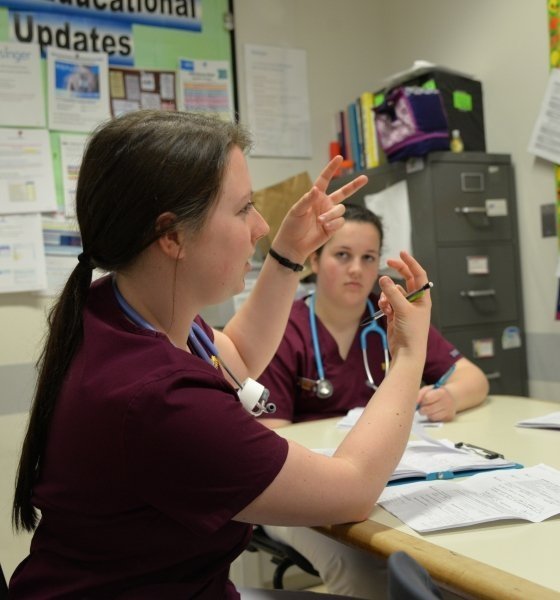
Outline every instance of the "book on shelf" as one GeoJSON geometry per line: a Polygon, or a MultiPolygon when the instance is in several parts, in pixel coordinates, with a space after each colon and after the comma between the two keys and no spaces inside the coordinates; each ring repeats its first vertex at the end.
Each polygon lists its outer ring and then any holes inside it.
{"type": "Polygon", "coordinates": [[[365,162],[365,168],[373,168],[379,166],[379,154],[377,140],[377,135],[375,125],[374,100],[374,96],[373,92],[364,91],[360,96],[358,100],[360,108],[363,133],[363,143],[365,162]]]}
{"type": "Polygon", "coordinates": [[[342,125],[344,145],[344,150],[343,155],[345,159],[354,163],[354,159],[350,139],[349,122],[348,111],[345,110],[341,111],[342,115],[342,125]]]}
{"type": "Polygon", "coordinates": [[[358,130],[358,120],[356,112],[356,106],[355,102],[350,102],[347,108],[348,126],[351,152],[355,170],[363,170],[359,141],[358,130]]]}
{"type": "Polygon", "coordinates": [[[375,100],[374,92],[363,92],[353,101],[348,104],[345,110],[337,111],[336,116],[336,122],[337,140],[340,145],[344,158],[353,162],[354,170],[358,171],[377,167],[381,163],[375,120],[374,104],[375,100]]]}

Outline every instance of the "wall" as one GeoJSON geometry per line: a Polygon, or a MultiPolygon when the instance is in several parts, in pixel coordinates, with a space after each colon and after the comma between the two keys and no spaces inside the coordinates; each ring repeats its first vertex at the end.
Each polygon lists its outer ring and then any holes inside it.
{"type": "MultiPolygon", "coordinates": [[[[445,0],[390,0],[234,0],[241,119],[246,116],[243,64],[243,43],[250,43],[302,48],[307,50],[313,158],[304,160],[250,158],[249,163],[255,190],[305,170],[315,177],[327,160],[328,143],[335,134],[335,112],[366,89],[375,89],[383,77],[409,67],[415,59],[424,59],[473,74],[483,82],[488,151],[511,153],[516,171],[521,241],[523,288],[528,346],[531,395],[560,401],[560,371],[557,367],[560,342],[560,323],[553,320],[558,281],[554,276],[558,254],[557,239],[540,237],[539,206],[555,201],[553,166],[529,155],[526,150],[547,81],[548,63],[547,13],[545,1],[471,0],[467,3],[445,0]]],[[[47,303],[30,295],[12,294],[0,298],[0,388],[16,391],[23,398],[33,386],[33,363],[37,358],[44,329],[44,319],[47,303]]],[[[0,413],[6,410],[0,399],[0,413]]]]}
{"type": "Polygon", "coordinates": [[[483,82],[487,151],[511,154],[515,165],[520,228],[523,289],[529,363],[530,393],[535,396],[560,401],[560,371],[557,367],[560,344],[560,323],[554,320],[558,279],[554,276],[559,252],[556,238],[540,238],[540,204],[555,202],[554,173],[552,165],[529,154],[526,149],[538,113],[548,77],[548,29],[546,1],[471,0],[467,3],[445,0],[390,0],[347,0],[343,2],[329,0],[235,0],[237,49],[242,119],[245,113],[243,82],[243,43],[256,43],[303,48],[308,51],[309,90],[312,121],[313,160],[305,161],[250,159],[250,167],[256,189],[307,169],[314,178],[327,158],[328,141],[334,136],[334,113],[365,89],[376,89],[383,78],[410,67],[415,59],[426,60],[472,74],[483,82]]]}

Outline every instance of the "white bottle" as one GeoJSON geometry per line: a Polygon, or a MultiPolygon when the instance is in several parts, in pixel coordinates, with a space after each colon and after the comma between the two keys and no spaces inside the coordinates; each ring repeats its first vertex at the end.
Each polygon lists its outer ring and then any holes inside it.
{"type": "Polygon", "coordinates": [[[464,150],[464,145],[458,129],[454,129],[451,133],[450,149],[452,152],[459,153],[464,150]]]}

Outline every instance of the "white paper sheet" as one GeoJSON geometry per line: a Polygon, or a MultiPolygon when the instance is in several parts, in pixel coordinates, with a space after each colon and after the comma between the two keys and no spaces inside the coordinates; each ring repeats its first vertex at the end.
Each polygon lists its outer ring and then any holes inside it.
{"type": "Polygon", "coordinates": [[[0,125],[22,127],[45,127],[45,106],[42,81],[39,46],[35,44],[25,44],[2,42],[0,46],[0,104],[3,108],[0,112],[0,125]]]}
{"type": "Polygon", "coordinates": [[[0,216],[0,293],[32,291],[44,289],[46,285],[45,260],[41,227],[41,216],[37,213],[35,214],[0,216]]]}
{"type": "Polygon", "coordinates": [[[246,44],[245,51],[246,84],[249,125],[256,141],[250,155],[257,156],[310,158],[312,154],[311,144],[306,55],[304,50],[246,44]]]}
{"type": "Polygon", "coordinates": [[[75,217],[75,198],[78,175],[84,149],[88,136],[80,135],[63,135],[60,136],[60,151],[62,171],[65,216],[70,217],[75,217]]]}
{"type": "Polygon", "coordinates": [[[479,474],[460,480],[410,483],[385,488],[378,502],[382,506],[417,532],[426,532],[461,527],[505,519],[519,519],[534,522],[542,521],[560,513],[560,471],[546,465],[542,464],[530,468],[509,470],[498,470],[479,474]]]}
{"type": "Polygon", "coordinates": [[[234,116],[233,95],[230,67],[228,61],[209,60],[195,60],[183,58],[179,60],[178,85],[178,94],[180,110],[198,112],[216,115],[225,120],[233,120],[234,116]]]}
{"type": "Polygon", "coordinates": [[[411,241],[411,221],[408,200],[408,193],[406,181],[401,181],[377,193],[369,194],[364,197],[365,206],[382,218],[384,234],[382,253],[380,263],[380,269],[387,269],[386,258],[398,258],[401,250],[412,252],[411,241]]]}
{"type": "Polygon", "coordinates": [[[516,424],[518,427],[537,428],[541,428],[560,429],[560,412],[554,412],[539,417],[531,418],[520,421],[516,424]]]}
{"type": "Polygon", "coordinates": [[[110,109],[108,87],[108,55],[104,53],[88,53],[68,51],[52,47],[48,47],[47,52],[48,85],[49,107],[49,128],[62,131],[91,132],[97,125],[110,118],[110,109]]]}
{"type": "Polygon", "coordinates": [[[554,67],[550,71],[544,98],[542,101],[539,114],[533,130],[529,144],[528,151],[535,155],[550,161],[556,164],[560,164],[560,69],[554,67]]]}
{"type": "MultiPolygon", "coordinates": [[[[354,426],[359,418],[363,414],[364,407],[356,407],[349,410],[346,415],[339,420],[336,425],[337,428],[350,428],[354,426]]],[[[430,422],[427,417],[416,412],[414,416],[413,427],[412,431],[414,432],[416,427],[422,428],[423,427],[442,427],[442,422],[430,422]]],[[[426,434],[422,434],[421,438],[426,439],[426,434]]]]}
{"type": "Polygon", "coordinates": [[[55,211],[57,207],[52,164],[51,144],[48,132],[43,129],[24,129],[2,128],[0,132],[0,214],[16,214],[55,211]]]}

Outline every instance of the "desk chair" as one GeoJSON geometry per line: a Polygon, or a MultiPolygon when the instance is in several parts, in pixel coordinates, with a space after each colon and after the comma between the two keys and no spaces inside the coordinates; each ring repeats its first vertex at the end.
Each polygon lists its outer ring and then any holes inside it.
{"type": "Polygon", "coordinates": [[[259,550],[271,555],[270,561],[277,565],[273,575],[273,589],[278,590],[284,590],[283,577],[288,568],[292,566],[296,566],[307,573],[319,577],[319,573],[314,568],[312,564],[302,555],[290,546],[269,537],[261,526],[255,526],[253,530],[253,536],[247,548],[248,551],[255,552],[259,550]]]}
{"type": "Polygon", "coordinates": [[[0,600],[7,600],[8,598],[8,587],[1,565],[0,566],[0,600]]]}
{"type": "Polygon", "coordinates": [[[402,551],[397,551],[390,555],[388,559],[388,600],[441,600],[442,596],[440,591],[431,578],[429,574],[422,566],[406,553],[402,551]]]}

